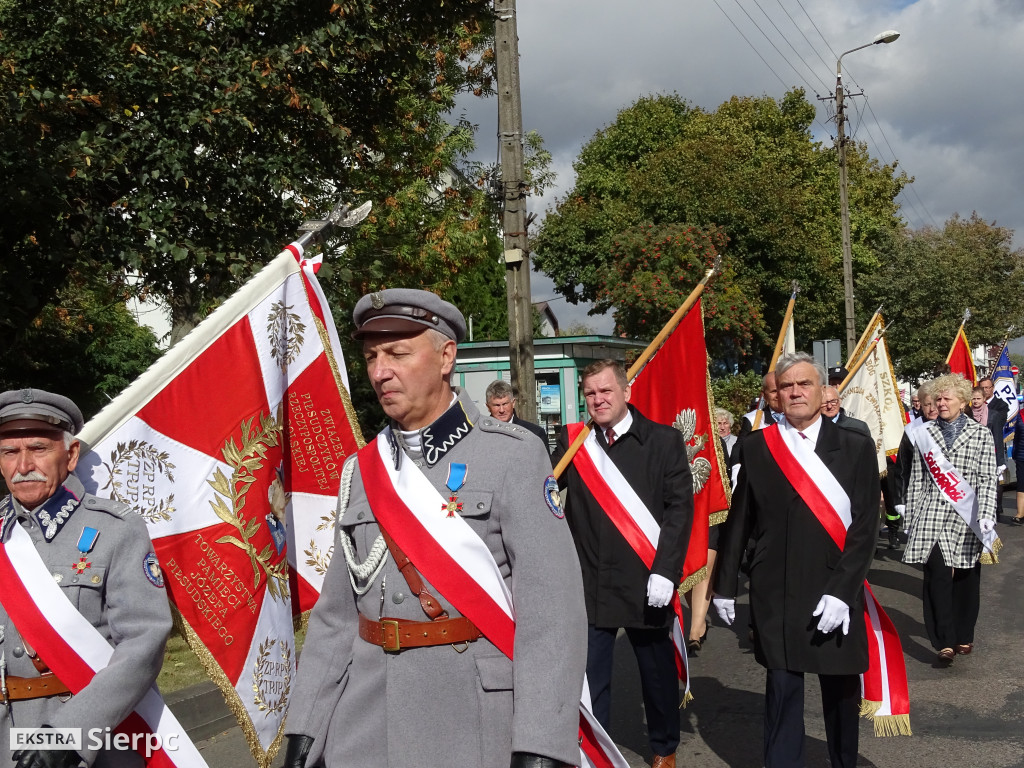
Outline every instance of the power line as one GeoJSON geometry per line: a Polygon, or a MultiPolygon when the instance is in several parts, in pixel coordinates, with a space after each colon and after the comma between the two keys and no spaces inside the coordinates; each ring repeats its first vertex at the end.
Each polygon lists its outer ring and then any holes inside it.
{"type": "Polygon", "coordinates": [[[815,71],[808,63],[801,53],[795,47],[774,21],[768,14],[757,0],[753,0],[754,3],[773,27],[805,66],[812,76],[817,78],[827,93],[829,86],[815,71]]]}
{"type": "Polygon", "coordinates": [[[794,72],[799,79],[806,85],[810,91],[814,91],[814,89],[807,80],[796,68],[775,44],[767,34],[753,18],[740,2],[740,0],[734,0],[735,3],[757,29],[776,52],[794,72]]]}
{"type": "Polygon", "coordinates": [[[824,60],[818,51],[807,37],[803,30],[795,21],[790,13],[782,4],[781,0],[775,0],[778,4],[811,49],[821,62],[824,68],[830,71],[831,69],[830,65],[824,60]]]}

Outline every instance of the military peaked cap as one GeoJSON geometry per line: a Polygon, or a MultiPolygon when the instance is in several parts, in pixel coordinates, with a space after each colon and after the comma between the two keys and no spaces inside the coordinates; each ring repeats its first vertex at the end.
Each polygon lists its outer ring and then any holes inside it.
{"type": "Polygon", "coordinates": [[[397,288],[384,290],[364,295],[357,303],[353,312],[353,318],[356,328],[352,338],[361,339],[370,334],[406,334],[418,332],[430,327],[458,343],[466,337],[466,322],[462,313],[452,304],[426,290],[397,288]]]}
{"type": "Polygon", "coordinates": [[[0,395],[0,435],[7,435],[18,432],[50,428],[75,434],[79,432],[84,425],[83,415],[77,405],[70,399],[64,396],[38,389],[7,390],[0,395]]]}

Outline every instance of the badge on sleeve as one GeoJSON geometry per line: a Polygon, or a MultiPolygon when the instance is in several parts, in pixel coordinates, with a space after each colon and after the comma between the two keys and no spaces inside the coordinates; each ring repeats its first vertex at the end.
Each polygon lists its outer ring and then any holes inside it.
{"type": "Polygon", "coordinates": [[[554,476],[548,476],[544,483],[544,498],[549,508],[556,518],[563,519],[565,514],[562,508],[558,485],[554,476]]]}
{"type": "Polygon", "coordinates": [[[164,581],[159,563],[157,557],[154,552],[149,552],[144,559],[144,573],[151,583],[160,588],[164,588],[164,581]]]}

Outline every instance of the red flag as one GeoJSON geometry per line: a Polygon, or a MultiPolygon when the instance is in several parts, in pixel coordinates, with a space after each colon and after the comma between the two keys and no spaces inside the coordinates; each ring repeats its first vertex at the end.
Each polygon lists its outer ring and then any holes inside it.
{"type": "Polygon", "coordinates": [[[81,436],[92,450],[81,459],[78,473],[88,489],[130,504],[147,522],[178,627],[224,695],[243,730],[258,765],[268,768],[280,744],[296,664],[293,618],[310,609],[319,594],[332,549],[335,512],[342,462],[363,443],[346,390],[344,363],[329,307],[315,277],[317,262],[303,259],[300,245],[293,243],[86,425],[81,436]]]}
{"type": "Polygon", "coordinates": [[[969,344],[964,331],[963,325],[961,325],[946,360],[950,367],[952,373],[959,373],[974,386],[977,382],[977,376],[969,344]]]}
{"type": "Polygon", "coordinates": [[[706,577],[708,534],[709,526],[724,521],[731,500],[724,457],[717,433],[704,333],[702,303],[698,301],[632,383],[630,402],[653,421],[676,427],[683,433],[687,446],[687,453],[694,479],[694,521],[683,569],[683,590],[687,590],[706,577]]]}

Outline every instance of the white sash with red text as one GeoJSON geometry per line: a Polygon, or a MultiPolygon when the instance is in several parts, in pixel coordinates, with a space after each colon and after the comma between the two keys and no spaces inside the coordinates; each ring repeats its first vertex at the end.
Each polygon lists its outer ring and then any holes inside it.
{"type": "MultiPolygon", "coordinates": [[[[4,586],[0,594],[0,601],[23,638],[39,652],[53,672],[75,695],[83,690],[98,671],[106,667],[114,650],[94,626],[78,612],[55,581],[36,549],[28,533],[19,524],[11,525],[10,541],[0,545],[0,581],[4,586]]],[[[164,703],[156,688],[152,687],[129,715],[115,730],[132,738],[140,753],[159,744],[146,761],[151,768],[206,768],[206,763],[174,716],[164,703]]]]}
{"type": "Polygon", "coordinates": [[[906,427],[907,434],[920,452],[928,472],[945,499],[951,504],[958,515],[982,543],[984,550],[990,554],[994,554],[994,547],[997,536],[994,528],[986,533],[980,529],[978,513],[978,501],[976,493],[963,476],[945,455],[923,422],[917,420],[906,427]]]}
{"type": "MultiPolygon", "coordinates": [[[[573,464],[585,484],[623,537],[649,570],[653,565],[660,534],[660,526],[644,503],[596,439],[596,431],[592,430],[573,459],[573,464]]],[[[683,701],[684,705],[693,699],[690,689],[684,630],[685,625],[678,590],[674,590],[671,606],[676,615],[672,625],[672,637],[676,652],[676,665],[679,679],[685,683],[683,701]]],[[[571,443],[583,428],[581,422],[568,425],[568,437],[571,443]]]]}
{"type": "MultiPolygon", "coordinates": [[[[437,513],[447,502],[412,461],[402,460],[400,470],[395,470],[387,437],[383,434],[358,452],[359,467],[365,493],[377,520],[392,536],[422,574],[458,611],[481,630],[490,642],[511,659],[514,651],[515,617],[512,597],[491,553],[484,542],[460,516],[448,517],[437,513]]],[[[581,697],[580,713],[581,765],[596,768],[628,768],[628,764],[590,711],[589,691],[581,697]]]]}
{"type": "MultiPolygon", "coordinates": [[[[909,719],[909,694],[904,657],[898,634],[865,580],[864,585],[864,605],[869,655],[869,669],[862,676],[862,698],[861,713],[873,720],[876,735],[911,735],[909,719]]],[[[815,452],[811,442],[802,438],[797,430],[775,424],[764,430],[765,442],[771,454],[787,479],[838,547],[844,549],[847,529],[852,522],[850,497],[815,452]]]]}

